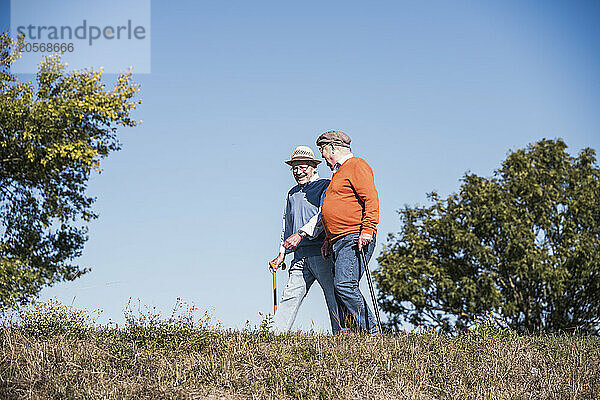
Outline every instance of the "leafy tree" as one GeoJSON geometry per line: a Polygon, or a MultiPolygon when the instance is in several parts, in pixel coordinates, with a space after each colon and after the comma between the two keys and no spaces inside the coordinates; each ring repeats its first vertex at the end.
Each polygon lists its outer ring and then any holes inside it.
{"type": "Polygon", "coordinates": [[[391,327],[398,328],[403,321],[419,326],[433,327],[444,331],[463,330],[479,322],[484,321],[521,332],[553,332],[573,330],[598,334],[600,318],[600,173],[593,148],[585,148],[576,158],[570,157],[562,140],[542,140],[523,149],[511,152],[491,178],[485,178],[469,173],[465,174],[459,192],[443,199],[436,193],[429,194],[432,205],[428,207],[406,207],[399,211],[403,229],[396,235],[390,235],[379,259],[380,267],[376,274],[382,309],[389,314],[391,327]]]}
{"type": "Polygon", "coordinates": [[[19,82],[16,76],[10,72],[10,66],[18,57],[22,39],[13,40],[7,32],[0,34],[0,308],[27,302],[44,287],[60,281],[73,280],[90,269],[72,263],[81,253],[87,237],[86,223],[98,216],[90,209],[95,199],[86,195],[86,186],[91,173],[100,169],[100,160],[120,148],[116,135],[117,126],[134,126],[138,123],[130,118],[130,112],[141,102],[131,100],[139,89],[131,80],[131,72],[120,74],[113,90],[107,91],[101,81],[101,71],[66,72],[59,56],[49,56],[39,66],[35,82],[19,82]]]}

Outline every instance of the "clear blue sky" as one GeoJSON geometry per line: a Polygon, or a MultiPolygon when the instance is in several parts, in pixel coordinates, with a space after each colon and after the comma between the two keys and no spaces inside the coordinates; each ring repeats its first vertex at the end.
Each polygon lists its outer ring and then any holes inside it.
{"type": "MultiPolygon", "coordinates": [[[[343,130],[353,138],[353,152],[372,164],[380,197],[379,251],[387,233],[400,229],[396,211],[405,204],[426,204],[426,193],[437,189],[443,196],[456,191],[466,170],[489,177],[508,152],[542,138],[564,138],[573,155],[585,146],[600,150],[600,2],[594,1],[456,1],[302,2],[260,1],[153,1],[151,16],[151,74],[137,75],[143,103],[134,116],[144,121],[140,127],[120,130],[123,149],[103,162],[104,173],[92,179],[88,191],[98,197],[96,208],[101,217],[90,225],[90,237],[80,262],[94,269],[76,282],[59,284],[42,292],[41,298],[58,297],[63,302],[90,309],[103,308],[103,319],[122,320],[121,311],[131,296],[168,313],[178,297],[209,311],[227,327],[243,327],[246,320],[258,323],[259,314],[272,311],[271,279],[265,264],[277,251],[284,194],[295,183],[284,163],[296,145],[312,146],[320,132],[332,129],[343,130]]],[[[297,317],[297,328],[324,330],[328,325],[322,292],[315,286],[297,317]]],[[[2,26],[8,26],[8,1],[2,0],[2,26]]],[[[288,277],[280,272],[278,284],[280,293],[288,277]]],[[[321,176],[331,176],[326,166],[319,167],[321,176]]],[[[114,81],[115,75],[106,74],[107,83],[114,81]]]]}

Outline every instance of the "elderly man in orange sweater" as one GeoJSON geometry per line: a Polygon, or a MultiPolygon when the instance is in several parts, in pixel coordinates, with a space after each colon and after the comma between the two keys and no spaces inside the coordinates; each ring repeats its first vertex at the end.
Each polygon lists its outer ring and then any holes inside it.
{"type": "Polygon", "coordinates": [[[334,267],[334,291],[342,316],[341,320],[346,326],[343,331],[349,330],[352,323],[367,333],[374,334],[379,333],[371,311],[359,288],[359,282],[367,266],[361,261],[360,252],[364,248],[367,264],[372,255],[375,247],[376,226],[379,221],[379,205],[378,194],[375,188],[373,170],[362,158],[353,156],[350,146],[351,140],[345,133],[337,131],[328,131],[319,136],[316,143],[326,163],[333,172],[333,176],[326,192],[321,211],[322,223],[326,233],[326,239],[322,248],[322,255],[326,259],[333,255],[334,267]]]}

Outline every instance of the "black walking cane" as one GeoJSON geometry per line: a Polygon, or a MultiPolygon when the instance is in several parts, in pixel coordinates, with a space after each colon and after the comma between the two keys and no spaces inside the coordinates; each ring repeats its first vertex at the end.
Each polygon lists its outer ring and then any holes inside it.
{"type": "Polygon", "coordinates": [[[381,326],[379,311],[377,303],[375,296],[373,285],[369,268],[366,259],[364,252],[364,248],[361,248],[360,252],[365,270],[367,275],[367,279],[369,286],[371,296],[375,312],[377,323],[378,331],[380,334],[382,333],[381,326]]]}

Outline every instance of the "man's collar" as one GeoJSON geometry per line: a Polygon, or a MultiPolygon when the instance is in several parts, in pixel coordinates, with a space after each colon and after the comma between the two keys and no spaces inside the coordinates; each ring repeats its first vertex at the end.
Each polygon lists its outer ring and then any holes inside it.
{"type": "Polygon", "coordinates": [[[341,165],[349,159],[353,157],[353,155],[354,154],[350,153],[349,154],[343,157],[335,164],[333,168],[333,172],[336,172],[341,166],[341,165]]]}

